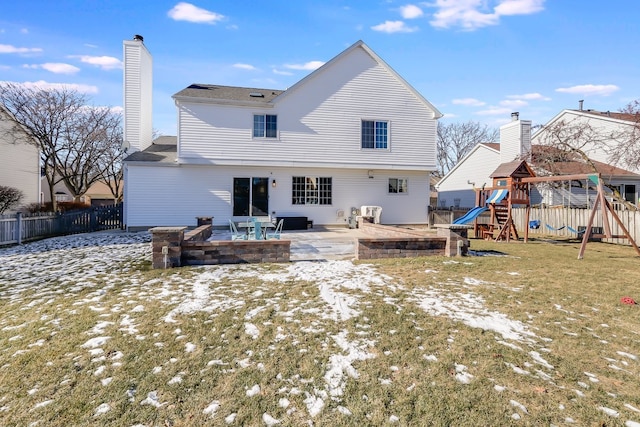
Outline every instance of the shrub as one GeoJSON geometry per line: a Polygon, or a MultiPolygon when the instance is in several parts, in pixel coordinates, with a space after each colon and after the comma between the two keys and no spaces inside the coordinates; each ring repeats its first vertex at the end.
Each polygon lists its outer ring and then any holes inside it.
{"type": "Polygon", "coordinates": [[[0,214],[13,207],[17,206],[24,197],[24,193],[20,190],[12,187],[4,186],[0,186],[0,214]]]}
{"type": "MultiPolygon", "coordinates": [[[[80,202],[57,202],[57,212],[65,212],[77,210],[87,209],[91,207],[90,205],[80,202]]],[[[53,212],[53,207],[51,202],[47,202],[45,203],[33,203],[25,206],[25,209],[30,213],[34,213],[53,212]]]]}

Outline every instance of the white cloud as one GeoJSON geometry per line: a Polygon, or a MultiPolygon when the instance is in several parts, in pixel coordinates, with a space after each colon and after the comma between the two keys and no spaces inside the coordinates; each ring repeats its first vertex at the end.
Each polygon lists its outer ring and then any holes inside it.
{"type": "Polygon", "coordinates": [[[424,13],[421,8],[415,5],[410,4],[400,7],[400,12],[401,16],[405,19],[414,19],[420,17],[424,15],[424,13]]]}
{"type": "Polygon", "coordinates": [[[226,16],[200,8],[192,4],[184,2],[180,2],[173,7],[168,13],[169,17],[177,21],[184,21],[196,23],[205,23],[214,24],[224,19],[226,16]]]}
{"type": "Polygon", "coordinates": [[[16,47],[11,45],[1,44],[0,45],[0,54],[5,53],[31,53],[42,52],[42,48],[32,48],[16,47]]]}
{"type": "Polygon", "coordinates": [[[523,15],[536,13],[544,10],[544,0],[504,0],[497,5],[494,9],[496,14],[504,16],[515,15],[523,15]]]}
{"type": "Polygon", "coordinates": [[[510,108],[490,107],[489,108],[484,110],[478,111],[474,114],[486,116],[491,115],[510,115],[512,111],[510,108]]]}
{"type": "Polygon", "coordinates": [[[93,48],[97,48],[98,46],[93,44],[85,43],[84,46],[86,47],[93,48]]]}
{"type": "Polygon", "coordinates": [[[117,114],[123,114],[124,112],[124,108],[121,106],[114,106],[110,108],[110,110],[111,112],[117,114]]]}
{"type": "Polygon", "coordinates": [[[532,100],[536,100],[549,101],[552,99],[551,98],[543,96],[542,94],[538,93],[525,93],[527,94],[517,95],[509,95],[505,97],[508,99],[513,99],[532,100]]]}
{"type": "Polygon", "coordinates": [[[320,61],[310,61],[303,64],[285,64],[284,67],[289,69],[300,70],[304,70],[311,71],[316,69],[324,65],[324,62],[320,61]]]}
{"type": "Polygon", "coordinates": [[[482,7],[485,2],[482,0],[461,0],[457,1],[445,0],[437,0],[429,6],[435,7],[438,10],[433,14],[433,18],[429,23],[436,28],[447,28],[455,26],[459,26],[466,30],[472,30],[486,26],[498,24],[499,18],[495,13],[480,12],[478,9],[482,7]]]}
{"type": "Polygon", "coordinates": [[[99,91],[97,86],[81,84],[67,83],[52,83],[41,80],[34,82],[10,82],[6,81],[1,83],[10,83],[22,86],[28,89],[43,90],[51,89],[56,90],[60,90],[65,89],[70,90],[74,90],[78,92],[89,94],[97,94],[99,91]]]}
{"type": "Polygon", "coordinates": [[[38,69],[43,69],[50,72],[57,74],[74,74],[80,71],[80,68],[74,66],[69,64],[63,63],[45,63],[41,64],[27,64],[23,65],[23,68],[38,69]]]}
{"type": "Polygon", "coordinates": [[[30,31],[26,28],[22,28],[20,31],[20,33],[24,34],[28,34],[29,32],[30,31]]]}
{"type": "Polygon", "coordinates": [[[277,70],[278,69],[274,69],[271,71],[275,74],[279,75],[290,76],[294,74],[292,72],[277,70]]]}
{"type": "Polygon", "coordinates": [[[371,27],[372,30],[381,32],[392,33],[401,32],[405,33],[409,33],[417,31],[419,29],[416,27],[407,27],[404,21],[385,21],[384,23],[376,25],[371,27]]]}
{"type": "Polygon", "coordinates": [[[253,66],[249,64],[239,63],[233,64],[234,69],[235,68],[246,70],[256,70],[256,67],[253,66]]]}
{"type": "Polygon", "coordinates": [[[587,84],[583,85],[578,85],[570,87],[556,89],[557,92],[564,93],[586,95],[596,95],[607,96],[619,90],[619,86],[608,84],[610,85],[600,85],[587,84]]]}
{"type": "Polygon", "coordinates": [[[525,101],[520,99],[510,99],[508,100],[503,100],[498,103],[502,106],[514,108],[526,106],[529,104],[525,101]]]}
{"type": "Polygon", "coordinates": [[[463,98],[461,99],[456,99],[452,100],[452,104],[458,105],[471,106],[482,106],[486,104],[485,102],[478,100],[474,98],[463,98]]]}
{"type": "Polygon", "coordinates": [[[78,55],[73,55],[68,58],[78,58],[81,62],[100,67],[100,68],[104,70],[121,69],[123,65],[121,61],[117,58],[109,56],[100,56],[78,55]]]}
{"type": "Polygon", "coordinates": [[[465,30],[471,31],[484,27],[498,24],[501,16],[522,15],[537,13],[544,10],[543,4],[545,0],[498,0],[496,5],[492,9],[490,4],[496,3],[496,0],[435,0],[435,3],[425,3],[425,5],[432,7],[436,9],[430,22],[431,25],[437,28],[441,28],[460,27],[465,30]]]}

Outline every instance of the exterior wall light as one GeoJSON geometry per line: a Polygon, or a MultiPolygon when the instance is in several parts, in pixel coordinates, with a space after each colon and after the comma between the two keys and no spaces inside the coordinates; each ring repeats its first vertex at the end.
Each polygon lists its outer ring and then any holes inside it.
{"type": "Polygon", "coordinates": [[[274,189],[277,185],[276,181],[277,180],[273,179],[271,185],[274,189]]]}

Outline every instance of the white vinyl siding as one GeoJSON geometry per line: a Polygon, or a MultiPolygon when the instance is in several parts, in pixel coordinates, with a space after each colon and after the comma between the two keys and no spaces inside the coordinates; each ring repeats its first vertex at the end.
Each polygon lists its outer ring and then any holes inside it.
{"type": "Polygon", "coordinates": [[[38,150],[35,145],[27,143],[26,133],[18,131],[14,131],[14,123],[4,111],[0,109],[0,185],[15,188],[23,192],[24,197],[19,205],[24,205],[40,202],[40,177],[39,154],[38,150]]]}
{"type": "Polygon", "coordinates": [[[506,163],[523,158],[521,157],[531,151],[531,121],[525,120],[517,120],[500,127],[500,163],[506,163]]]}
{"type": "Polygon", "coordinates": [[[124,75],[123,93],[125,113],[123,127],[123,137],[131,146],[131,151],[143,150],[152,144],[152,57],[142,42],[134,41],[125,41],[123,45],[125,66],[124,75]]]}
{"type": "Polygon", "coordinates": [[[433,112],[400,81],[360,48],[310,78],[278,101],[265,114],[278,115],[278,140],[251,140],[251,129],[255,108],[193,103],[178,101],[180,130],[179,163],[228,164],[316,165],[330,167],[364,167],[370,169],[379,166],[407,170],[436,170],[436,122],[433,112]],[[388,139],[393,142],[388,150],[362,150],[361,145],[361,120],[381,116],[389,122],[388,139]]]}
{"type": "Polygon", "coordinates": [[[452,170],[437,184],[438,196],[438,205],[442,207],[443,203],[445,207],[455,206],[457,198],[460,207],[464,207],[468,208],[475,207],[475,195],[474,186],[480,188],[483,186],[492,187],[492,179],[488,177],[494,172],[500,163],[500,153],[486,146],[479,144],[452,170]]]}
{"type": "Polygon", "coordinates": [[[346,225],[351,207],[366,205],[383,206],[382,221],[387,224],[427,224],[429,174],[421,172],[407,172],[403,174],[411,181],[412,189],[411,197],[404,198],[402,203],[398,203],[397,195],[387,193],[388,178],[393,175],[380,170],[374,170],[374,178],[369,178],[366,170],[348,169],[300,168],[213,167],[197,166],[141,166],[128,164],[127,168],[125,213],[128,227],[173,226],[195,226],[197,216],[214,216],[214,225],[225,226],[232,217],[233,176],[268,176],[277,182],[277,187],[269,187],[269,209],[272,216],[306,216],[317,225],[346,225]],[[292,180],[293,176],[331,177],[332,188],[331,205],[293,205],[292,200],[292,180]]]}

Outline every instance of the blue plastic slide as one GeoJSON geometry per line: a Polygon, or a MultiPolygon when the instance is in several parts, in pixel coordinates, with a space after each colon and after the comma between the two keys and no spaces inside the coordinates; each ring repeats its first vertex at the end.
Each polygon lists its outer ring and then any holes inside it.
{"type": "MultiPolygon", "coordinates": [[[[469,211],[463,216],[455,220],[452,224],[465,224],[474,220],[481,214],[489,209],[485,206],[478,206],[469,211]]],[[[487,200],[486,205],[494,203],[500,203],[508,194],[508,190],[504,189],[499,189],[493,191],[487,200]]]]}
{"type": "Polygon", "coordinates": [[[508,194],[508,190],[504,189],[500,189],[498,190],[494,190],[489,197],[486,202],[486,204],[496,203],[500,203],[508,194]]]}
{"type": "Polygon", "coordinates": [[[454,224],[465,224],[474,220],[481,214],[487,210],[488,210],[488,208],[483,206],[479,207],[476,207],[467,212],[465,215],[457,219],[452,223],[454,224]]]}

